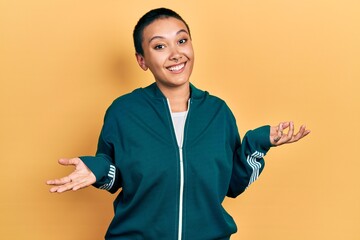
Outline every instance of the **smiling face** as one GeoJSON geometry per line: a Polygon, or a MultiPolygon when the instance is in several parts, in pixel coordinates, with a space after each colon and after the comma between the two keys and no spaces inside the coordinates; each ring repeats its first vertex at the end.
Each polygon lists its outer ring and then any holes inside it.
{"type": "Polygon", "coordinates": [[[160,89],[169,89],[178,87],[188,85],[190,76],[192,72],[194,61],[194,53],[189,32],[185,24],[181,21],[172,17],[162,18],[156,20],[146,27],[143,32],[142,45],[144,52],[143,56],[137,52],[136,57],[140,67],[144,70],[150,69],[160,89]]]}

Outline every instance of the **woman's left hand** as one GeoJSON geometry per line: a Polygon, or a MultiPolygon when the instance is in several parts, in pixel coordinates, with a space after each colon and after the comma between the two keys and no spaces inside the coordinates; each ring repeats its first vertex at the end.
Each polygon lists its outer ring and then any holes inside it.
{"type": "Polygon", "coordinates": [[[290,121],[291,122],[282,122],[278,125],[276,126],[272,126],[270,130],[270,140],[272,145],[275,146],[279,146],[284,144],[296,142],[308,135],[310,132],[310,130],[306,129],[306,125],[302,125],[299,130],[295,135],[294,130],[294,123],[290,121]],[[284,133],[284,130],[286,130],[288,129],[287,133],[284,133]]]}

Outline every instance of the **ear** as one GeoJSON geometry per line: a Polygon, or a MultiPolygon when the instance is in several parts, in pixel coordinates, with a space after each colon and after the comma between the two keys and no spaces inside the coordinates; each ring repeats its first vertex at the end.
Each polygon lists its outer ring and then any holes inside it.
{"type": "Polygon", "coordinates": [[[140,67],[145,71],[149,68],[146,66],[146,65],[144,57],[140,54],[138,53],[134,54],[136,55],[136,59],[140,67]]]}

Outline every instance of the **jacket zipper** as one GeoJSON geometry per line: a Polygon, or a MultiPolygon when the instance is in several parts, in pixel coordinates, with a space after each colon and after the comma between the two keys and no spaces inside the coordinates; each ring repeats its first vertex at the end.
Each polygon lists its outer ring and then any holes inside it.
{"type": "Polygon", "coordinates": [[[180,178],[179,199],[179,208],[178,217],[179,215],[178,222],[178,240],[182,240],[182,236],[183,208],[183,203],[184,183],[185,183],[184,178],[184,172],[183,151],[183,146],[185,131],[185,126],[187,121],[187,117],[189,112],[190,106],[190,98],[188,101],[188,107],[187,112],[184,118],[185,119],[184,124],[184,129],[182,134],[182,138],[179,145],[178,143],[177,145],[175,130],[172,120],[171,112],[172,114],[170,103],[168,99],[167,100],[167,104],[169,109],[170,119],[173,131],[173,136],[175,136],[175,141],[179,151],[179,158],[180,174],[180,178]]]}
{"type": "Polygon", "coordinates": [[[180,160],[180,183],[179,206],[179,210],[178,235],[178,240],[181,240],[182,238],[182,231],[183,213],[183,199],[184,181],[184,171],[183,156],[182,143],[180,147],[179,146],[180,160]]]}

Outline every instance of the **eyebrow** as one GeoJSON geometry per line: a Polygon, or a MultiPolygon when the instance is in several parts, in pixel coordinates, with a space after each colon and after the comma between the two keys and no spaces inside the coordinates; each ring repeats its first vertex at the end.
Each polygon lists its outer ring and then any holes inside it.
{"type": "MultiPolygon", "coordinates": [[[[154,40],[157,39],[163,39],[166,37],[160,36],[153,36],[149,41],[149,43],[154,40]]],[[[186,29],[182,29],[180,30],[175,34],[177,35],[183,32],[184,32],[189,35],[188,31],[184,30],[186,29]]]]}

